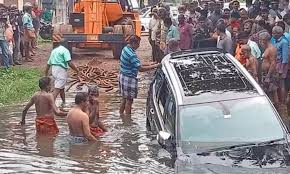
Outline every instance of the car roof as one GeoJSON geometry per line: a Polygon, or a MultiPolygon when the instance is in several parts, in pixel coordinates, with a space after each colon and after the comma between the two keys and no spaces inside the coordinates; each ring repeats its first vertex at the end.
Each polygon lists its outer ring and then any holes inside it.
{"type": "Polygon", "coordinates": [[[171,54],[165,57],[162,63],[166,72],[167,78],[170,83],[177,98],[177,104],[182,105],[193,104],[211,102],[223,100],[228,100],[245,98],[258,96],[265,94],[256,82],[238,61],[229,54],[224,53],[218,49],[205,48],[205,49],[182,51],[171,54]]]}

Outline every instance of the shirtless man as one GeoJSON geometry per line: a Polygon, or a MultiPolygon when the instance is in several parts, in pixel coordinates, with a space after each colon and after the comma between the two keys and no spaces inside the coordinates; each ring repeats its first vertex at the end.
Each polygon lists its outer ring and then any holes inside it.
{"type": "Polygon", "coordinates": [[[252,56],[251,51],[251,47],[248,45],[243,45],[241,48],[241,57],[246,60],[245,67],[255,80],[258,82],[258,76],[257,71],[258,63],[256,58],[252,56]]]}
{"type": "Polygon", "coordinates": [[[88,90],[89,102],[88,112],[87,113],[89,116],[90,125],[91,129],[91,133],[95,136],[96,136],[101,133],[106,132],[107,132],[107,130],[103,124],[99,119],[99,102],[97,98],[98,96],[99,98],[99,94],[98,87],[96,86],[89,86],[88,90]]]}
{"type": "Polygon", "coordinates": [[[260,44],[265,50],[262,56],[263,57],[262,66],[262,74],[261,85],[266,93],[267,93],[273,102],[275,106],[277,106],[279,102],[277,90],[279,81],[277,78],[276,67],[277,51],[276,47],[272,45],[270,41],[271,37],[269,33],[264,32],[259,35],[259,42],[260,44]]]}
{"type": "Polygon", "coordinates": [[[41,90],[41,91],[35,93],[27,104],[23,111],[22,116],[22,121],[20,122],[21,126],[25,124],[25,119],[27,112],[31,106],[35,104],[35,107],[37,116],[35,120],[36,124],[36,129],[38,134],[51,134],[56,135],[59,131],[59,130],[56,123],[54,119],[54,114],[58,115],[59,116],[66,116],[66,113],[63,112],[58,109],[55,104],[53,94],[49,93],[51,84],[51,79],[48,77],[42,77],[39,81],[39,86],[41,90]]]}
{"type": "Polygon", "coordinates": [[[75,102],[76,106],[73,107],[69,112],[67,117],[67,121],[69,128],[70,134],[72,142],[77,143],[84,143],[88,141],[96,141],[96,138],[91,134],[90,129],[89,117],[87,113],[86,112],[88,108],[89,102],[88,104],[89,98],[87,93],[80,92],[79,94],[78,92],[75,98],[75,102]]]}

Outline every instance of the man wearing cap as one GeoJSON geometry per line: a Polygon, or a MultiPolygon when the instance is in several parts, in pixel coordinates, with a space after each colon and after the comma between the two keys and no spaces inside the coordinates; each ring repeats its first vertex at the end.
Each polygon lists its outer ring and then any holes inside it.
{"type": "Polygon", "coordinates": [[[32,22],[33,22],[32,16],[31,15],[32,11],[32,7],[31,3],[26,3],[24,6],[24,11],[25,13],[22,18],[24,31],[24,43],[25,57],[26,61],[32,62],[30,61],[34,60],[31,58],[30,51],[32,50],[31,47],[32,40],[36,38],[34,27],[32,22]]]}

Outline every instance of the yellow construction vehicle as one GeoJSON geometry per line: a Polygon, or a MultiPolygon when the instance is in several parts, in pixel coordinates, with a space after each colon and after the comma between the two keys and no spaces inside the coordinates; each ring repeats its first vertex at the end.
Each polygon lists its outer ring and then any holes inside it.
{"type": "Polygon", "coordinates": [[[53,35],[53,41],[54,45],[63,38],[68,42],[68,47],[72,52],[72,47],[81,48],[95,48],[112,49],[114,58],[119,58],[121,53],[122,48],[126,45],[126,37],[133,34],[140,36],[141,34],[141,23],[139,17],[139,8],[137,0],[66,0],[55,0],[55,17],[56,21],[52,23],[54,28],[53,35]],[[66,13],[69,13],[69,19],[66,23],[66,13]]]}

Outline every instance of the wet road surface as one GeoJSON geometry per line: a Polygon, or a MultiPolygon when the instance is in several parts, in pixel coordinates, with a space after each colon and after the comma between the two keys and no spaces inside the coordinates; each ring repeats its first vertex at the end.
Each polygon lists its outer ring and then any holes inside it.
{"type": "MultiPolygon", "coordinates": [[[[170,167],[170,154],[159,146],[156,140],[156,136],[152,135],[146,131],[146,123],[145,108],[148,85],[151,80],[142,78],[139,84],[139,95],[133,106],[133,110],[132,119],[121,119],[118,112],[121,99],[115,91],[109,94],[102,93],[99,98],[101,110],[101,119],[110,131],[98,138],[97,143],[80,145],[70,144],[68,140],[68,128],[64,118],[58,117],[56,119],[60,132],[56,138],[44,137],[36,137],[35,130],[35,115],[34,108],[31,108],[26,118],[26,125],[22,127],[18,124],[21,118],[21,113],[24,106],[17,106],[1,108],[0,133],[0,173],[172,173],[175,171],[170,167]]],[[[71,91],[67,96],[67,103],[68,107],[72,107],[75,91],[71,91]]]]}

